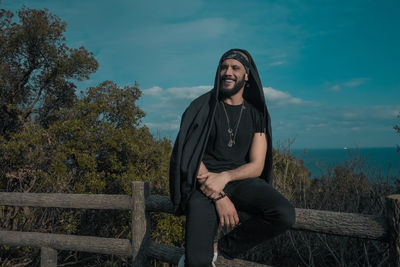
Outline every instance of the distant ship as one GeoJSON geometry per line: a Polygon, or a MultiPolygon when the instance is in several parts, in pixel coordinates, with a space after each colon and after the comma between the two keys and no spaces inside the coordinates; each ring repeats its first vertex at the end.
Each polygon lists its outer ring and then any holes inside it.
{"type": "Polygon", "coordinates": [[[346,150],[349,148],[347,147],[342,148],[345,150],[346,150]]]}

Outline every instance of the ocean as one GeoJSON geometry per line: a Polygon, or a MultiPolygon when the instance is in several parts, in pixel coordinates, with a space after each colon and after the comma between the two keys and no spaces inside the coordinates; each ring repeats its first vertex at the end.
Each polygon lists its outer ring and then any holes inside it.
{"type": "Polygon", "coordinates": [[[385,147],[383,148],[356,148],[334,149],[292,149],[292,155],[299,159],[303,160],[304,164],[311,172],[311,177],[313,178],[320,177],[328,168],[332,168],[337,165],[342,164],[358,156],[362,160],[364,169],[367,170],[367,174],[368,178],[373,180],[380,175],[385,178],[388,177],[396,177],[400,179],[400,152],[397,152],[397,147],[385,147]]]}

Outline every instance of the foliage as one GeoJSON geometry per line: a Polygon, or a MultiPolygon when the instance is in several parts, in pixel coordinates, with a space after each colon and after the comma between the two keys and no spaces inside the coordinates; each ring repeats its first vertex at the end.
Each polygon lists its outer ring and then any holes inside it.
{"type": "MultiPolygon", "coordinates": [[[[155,140],[146,126],[141,126],[141,120],[145,114],[134,103],[140,96],[140,91],[137,86],[121,88],[112,82],[106,81],[95,87],[89,88],[87,94],[70,108],[63,108],[55,113],[59,120],[55,121],[46,128],[34,123],[27,124],[21,131],[10,136],[9,141],[0,143],[0,164],[5,167],[1,169],[1,187],[7,191],[38,192],[97,193],[118,194],[131,194],[130,181],[141,180],[150,181],[152,193],[167,194],[167,177],[171,147],[170,143],[167,139],[155,140]]],[[[44,211],[37,209],[30,213],[10,219],[6,216],[0,219],[2,227],[10,229],[47,231],[91,235],[89,234],[111,237],[122,236],[129,237],[130,215],[126,212],[101,212],[64,210],[60,211],[44,211]]],[[[16,209],[6,208],[2,211],[6,214],[14,214],[16,209]]],[[[163,229],[164,223],[154,225],[163,229]]]]}
{"type": "Polygon", "coordinates": [[[46,10],[38,10],[23,8],[18,13],[19,23],[15,22],[13,13],[4,9],[0,9],[0,135],[6,136],[10,133],[16,132],[27,123],[33,120],[39,121],[43,125],[47,125],[56,119],[54,112],[63,107],[71,107],[76,99],[74,80],[80,81],[88,78],[90,73],[97,71],[98,64],[90,52],[83,47],[77,49],[69,48],[66,44],[64,34],[67,24],[46,10]]]}
{"type": "MultiPolygon", "coordinates": [[[[337,166],[333,169],[327,169],[321,177],[312,179],[308,178],[308,182],[301,184],[303,178],[298,179],[297,184],[290,183],[288,179],[281,175],[275,175],[275,183],[280,186],[279,191],[288,197],[296,208],[301,208],[365,214],[372,214],[378,216],[385,216],[385,196],[400,193],[400,187],[397,179],[393,178],[393,182],[389,179],[377,178],[373,182],[367,179],[368,168],[359,157],[355,157],[341,165],[337,166]],[[285,183],[285,187],[280,185],[285,183]]],[[[244,256],[248,259],[279,266],[383,266],[387,265],[388,249],[387,244],[380,242],[347,237],[341,237],[297,231],[289,231],[289,232],[261,245],[244,256]]],[[[290,166],[295,166],[300,162],[290,155],[290,148],[283,153],[275,154],[275,173],[285,173],[288,161],[290,166]]],[[[299,178],[305,173],[299,167],[298,172],[299,178]]]]}
{"type": "MultiPolygon", "coordinates": [[[[145,114],[135,103],[141,94],[138,85],[121,87],[110,81],[106,81],[88,90],[78,99],[75,93],[76,86],[73,82],[86,79],[96,70],[98,65],[92,54],[83,47],[76,49],[67,47],[64,35],[66,23],[47,11],[22,8],[18,13],[19,22],[14,21],[14,14],[3,9],[0,13],[0,191],[19,192],[44,192],[130,194],[130,182],[136,180],[150,181],[152,194],[167,194],[169,158],[171,151],[170,140],[164,139],[156,140],[141,122],[145,114]]],[[[0,228],[11,230],[61,233],[130,238],[130,212],[56,209],[35,209],[12,207],[0,207],[0,228]]],[[[115,256],[91,255],[73,252],[61,252],[59,262],[108,266],[124,264],[126,260],[115,256]]],[[[37,257],[29,258],[38,253],[38,249],[3,247],[0,251],[0,260],[10,265],[19,264],[39,265],[37,257]]],[[[165,229],[165,222],[155,219],[153,225],[156,241],[164,237],[157,236],[157,232],[165,229]]]]}
{"type": "Polygon", "coordinates": [[[286,146],[282,144],[278,144],[277,150],[273,150],[274,177],[273,184],[276,189],[283,194],[292,201],[297,202],[304,201],[305,193],[309,188],[311,184],[310,175],[311,175],[308,169],[304,165],[302,161],[297,159],[290,154],[291,146],[295,140],[289,140],[286,146]]]}

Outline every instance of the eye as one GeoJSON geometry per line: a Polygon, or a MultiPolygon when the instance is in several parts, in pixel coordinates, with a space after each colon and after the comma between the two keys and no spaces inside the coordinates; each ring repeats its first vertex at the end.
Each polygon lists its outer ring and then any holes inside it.
{"type": "Polygon", "coordinates": [[[232,68],[235,70],[239,70],[241,68],[238,66],[233,66],[232,68]]]}

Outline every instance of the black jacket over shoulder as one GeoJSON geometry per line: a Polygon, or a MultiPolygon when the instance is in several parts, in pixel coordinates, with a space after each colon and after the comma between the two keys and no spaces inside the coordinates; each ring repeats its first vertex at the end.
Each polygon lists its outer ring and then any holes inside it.
{"type": "MultiPolygon", "coordinates": [[[[196,182],[196,177],[207,143],[216,108],[219,101],[220,69],[221,59],[217,70],[214,86],[212,90],[194,100],[185,111],[182,116],[181,121],[180,130],[177,136],[173,149],[170,162],[170,190],[171,200],[174,206],[174,211],[177,216],[185,213],[186,202],[195,188],[196,182]]],[[[250,60],[248,87],[245,88],[243,96],[247,102],[251,103],[263,116],[263,127],[266,134],[268,148],[264,168],[260,177],[271,183],[273,174],[272,165],[272,144],[271,123],[269,114],[266,105],[263,90],[257,69],[253,60],[250,55],[246,50],[238,49],[233,49],[226,52],[224,56],[234,50],[244,52],[250,60]]]]}

